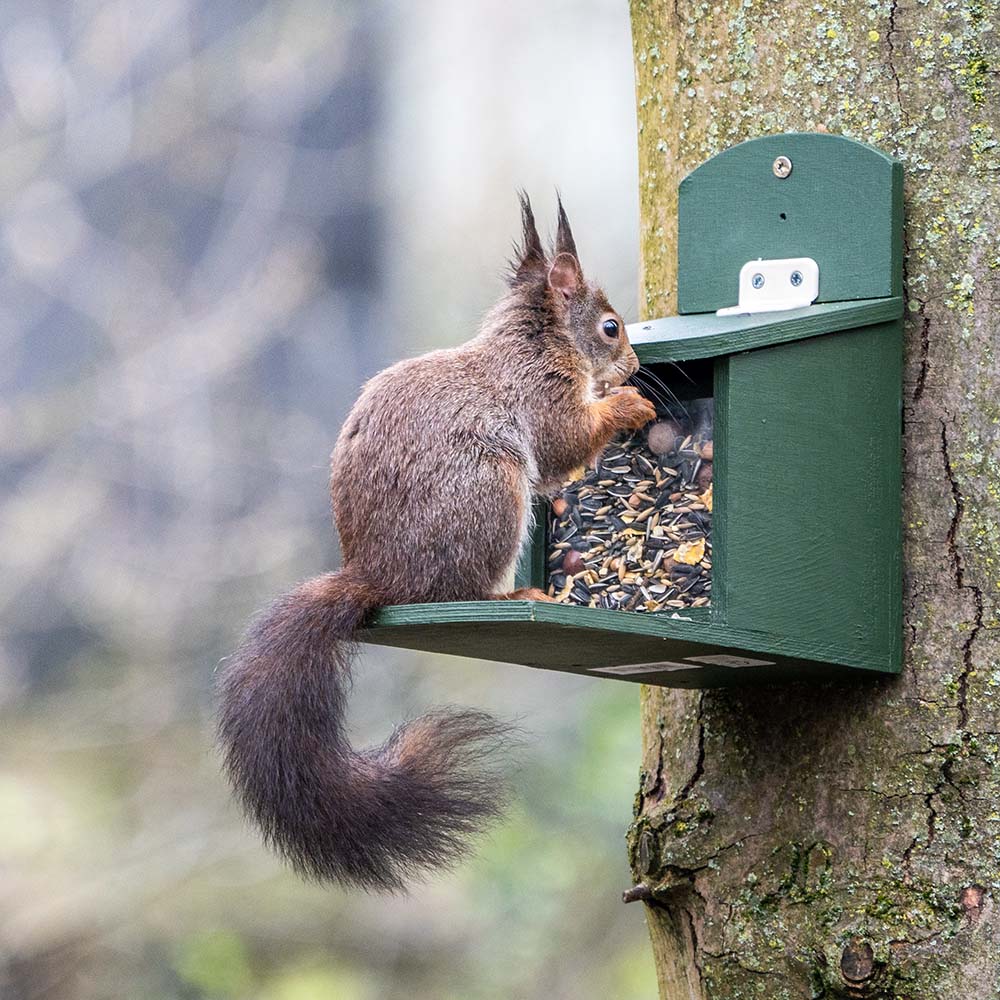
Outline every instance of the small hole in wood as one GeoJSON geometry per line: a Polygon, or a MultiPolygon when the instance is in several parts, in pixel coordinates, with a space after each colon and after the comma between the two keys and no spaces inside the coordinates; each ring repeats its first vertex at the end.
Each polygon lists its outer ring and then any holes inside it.
{"type": "Polygon", "coordinates": [[[787,217],[786,213],[782,212],[779,214],[779,218],[783,221],[784,221],[788,218],[787,217]]]}

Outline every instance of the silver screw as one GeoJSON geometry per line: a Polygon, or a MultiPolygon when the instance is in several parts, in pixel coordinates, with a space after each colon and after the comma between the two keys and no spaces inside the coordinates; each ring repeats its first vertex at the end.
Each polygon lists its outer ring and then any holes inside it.
{"type": "Polygon", "coordinates": [[[788,177],[792,171],[792,161],[786,156],[783,155],[776,158],[773,163],[772,168],[774,175],[780,179],[784,179],[788,177]]]}
{"type": "Polygon", "coordinates": [[[801,285],[803,281],[802,273],[796,270],[791,273],[790,279],[792,286],[797,287],[801,285]]]}
{"type": "Polygon", "coordinates": [[[751,283],[753,288],[758,289],[762,288],[765,282],[764,276],[760,273],[756,273],[752,276],[751,283]]]}

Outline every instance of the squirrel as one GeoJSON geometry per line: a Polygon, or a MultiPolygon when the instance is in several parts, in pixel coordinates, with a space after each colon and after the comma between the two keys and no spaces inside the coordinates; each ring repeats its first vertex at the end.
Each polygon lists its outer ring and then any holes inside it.
{"type": "Polygon", "coordinates": [[[556,239],[547,253],[540,240],[528,196],[521,192],[522,239],[510,264],[507,291],[485,318],[476,338],[456,348],[438,350],[391,366],[367,382],[341,430],[331,460],[332,506],[342,548],[343,568],[309,580],[279,599],[255,621],[220,673],[218,727],[225,768],[237,795],[267,842],[307,879],[393,892],[428,869],[452,866],[467,850],[466,840],[502,812],[504,793],[488,763],[508,728],[486,713],[451,708],[438,710],[398,727],[382,746],[356,752],[347,741],[344,720],[353,647],[378,608],[391,604],[483,600],[551,600],[535,587],[498,593],[529,532],[533,496],[551,493],[581,464],[592,464],[615,435],[642,427],[657,416],[653,405],[626,382],[640,367],[621,316],[583,274],[567,215],[559,198],[556,239]]]}

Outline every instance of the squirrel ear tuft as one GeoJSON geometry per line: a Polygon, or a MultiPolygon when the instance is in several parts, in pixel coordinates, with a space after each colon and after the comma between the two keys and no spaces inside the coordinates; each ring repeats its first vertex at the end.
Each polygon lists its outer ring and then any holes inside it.
{"type": "Polygon", "coordinates": [[[548,272],[547,281],[549,287],[562,295],[565,299],[569,299],[582,285],[583,277],[576,256],[567,252],[557,253],[548,272]]]}
{"type": "Polygon", "coordinates": [[[560,254],[564,253],[572,255],[576,259],[579,267],[579,260],[574,239],[568,218],[557,191],[558,217],[558,223],[555,247],[555,253],[560,254]]]}
{"type": "Polygon", "coordinates": [[[546,266],[546,260],[527,193],[521,189],[518,193],[522,218],[522,241],[520,245],[515,244],[514,255],[510,262],[509,268],[508,283],[513,286],[534,274],[543,274],[546,266]]]}

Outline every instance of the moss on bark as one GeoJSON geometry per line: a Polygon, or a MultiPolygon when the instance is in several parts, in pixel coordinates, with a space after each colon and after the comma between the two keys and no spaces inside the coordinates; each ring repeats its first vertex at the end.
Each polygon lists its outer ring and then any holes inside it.
{"type": "Polygon", "coordinates": [[[906,172],[907,375],[905,393],[906,669],[898,680],[697,693],[644,689],[644,768],[628,845],[636,877],[654,890],[648,909],[663,997],[714,1000],[866,997],[905,1000],[1000,997],[1000,770],[1000,378],[1000,35],[994,0],[787,0],[779,5],[760,0],[632,2],[637,81],[645,316],[674,313],[677,182],[702,160],[743,139],[774,132],[828,130],[878,145],[902,159],[906,172]]]}

